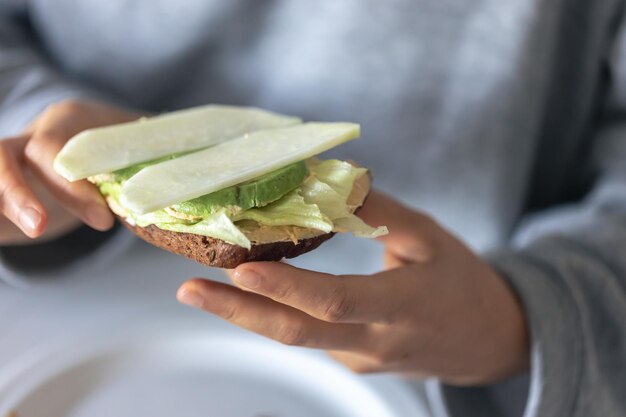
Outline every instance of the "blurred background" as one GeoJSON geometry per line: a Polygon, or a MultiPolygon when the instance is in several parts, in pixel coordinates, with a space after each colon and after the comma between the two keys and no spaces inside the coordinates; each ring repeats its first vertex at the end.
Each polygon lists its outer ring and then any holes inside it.
{"type": "MultiPolygon", "coordinates": [[[[413,208],[430,214],[480,255],[529,247],[542,238],[556,246],[556,258],[572,248],[558,246],[564,230],[576,243],[599,230],[611,233],[592,253],[613,257],[619,273],[623,256],[617,249],[623,204],[623,170],[611,177],[611,188],[594,194],[603,204],[582,208],[577,205],[589,192],[597,175],[618,165],[624,92],[621,19],[624,6],[615,2],[516,0],[317,0],[226,0],[107,0],[0,0],[0,137],[11,141],[51,105],[67,99],[97,101],[142,112],[158,113],[211,103],[255,106],[309,120],[354,122],[361,124],[362,138],[331,150],[324,156],[352,160],[371,169],[375,186],[413,208]],[[605,213],[613,213],[612,222],[604,224],[605,213]]],[[[434,382],[407,381],[392,375],[358,376],[327,358],[323,352],[282,346],[177,303],[174,293],[183,281],[195,276],[225,281],[223,273],[143,244],[119,227],[102,235],[83,226],[61,208],[49,242],[0,240],[0,416],[15,410],[20,417],[172,415],[253,417],[322,416],[448,416],[434,382]]],[[[382,270],[382,247],[375,241],[338,235],[320,248],[293,261],[296,266],[338,274],[369,274],[382,270]]],[[[486,396],[505,415],[522,415],[529,382],[523,378],[502,404],[486,396]]],[[[557,277],[573,277],[563,288],[576,281],[579,263],[546,259],[557,277]]],[[[16,232],[4,217],[0,221],[1,237],[16,232]]],[[[553,300],[567,292],[547,294],[544,305],[561,306],[553,300]]],[[[603,291],[579,290],[576,294],[595,294],[603,291]]]]}

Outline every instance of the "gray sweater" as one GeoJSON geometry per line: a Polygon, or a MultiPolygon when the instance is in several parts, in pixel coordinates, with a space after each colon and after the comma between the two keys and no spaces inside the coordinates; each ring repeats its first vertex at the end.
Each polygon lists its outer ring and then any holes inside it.
{"type": "MultiPolygon", "coordinates": [[[[428,211],[482,254],[505,276],[520,297],[528,317],[532,339],[531,375],[493,386],[461,389],[434,384],[430,392],[436,414],[443,416],[522,416],[548,417],[626,416],[626,118],[626,34],[622,35],[623,0],[277,0],[269,1],[169,0],[4,0],[0,5],[0,136],[17,132],[48,104],[67,97],[97,98],[152,111],[169,110],[211,102],[253,105],[312,119],[361,122],[364,139],[337,149],[332,154],[356,160],[373,169],[377,186],[414,207],[428,211]]],[[[355,257],[344,256],[345,268],[359,267],[355,257]]],[[[0,251],[2,262],[9,262],[6,252],[0,251]]]]}

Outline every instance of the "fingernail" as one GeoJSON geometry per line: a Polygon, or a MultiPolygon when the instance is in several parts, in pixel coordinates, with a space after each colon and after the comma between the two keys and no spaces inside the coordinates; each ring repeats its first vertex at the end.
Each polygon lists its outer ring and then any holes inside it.
{"type": "Polygon", "coordinates": [[[186,288],[181,288],[178,292],[177,299],[182,303],[195,308],[202,308],[204,304],[204,298],[197,292],[193,290],[190,290],[186,288]]]}
{"type": "Polygon", "coordinates": [[[100,230],[104,229],[108,229],[111,225],[111,214],[108,208],[98,203],[92,203],[88,208],[86,215],[86,219],[88,224],[93,227],[100,230]]]}
{"type": "Polygon", "coordinates": [[[40,213],[36,210],[29,207],[22,210],[19,215],[19,222],[21,226],[24,230],[31,231],[35,231],[41,222],[42,217],[40,213]]]}
{"type": "Polygon", "coordinates": [[[236,270],[233,275],[234,281],[235,281],[242,286],[250,289],[254,289],[259,287],[261,280],[261,276],[255,272],[251,270],[247,269],[241,270],[236,270]]]}

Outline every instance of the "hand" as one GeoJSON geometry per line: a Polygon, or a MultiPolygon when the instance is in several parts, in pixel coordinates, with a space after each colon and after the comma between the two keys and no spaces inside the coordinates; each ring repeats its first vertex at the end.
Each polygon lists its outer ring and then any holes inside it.
{"type": "Polygon", "coordinates": [[[86,181],[68,182],[53,170],[53,161],[58,152],[71,137],[85,129],[134,120],[142,115],[95,102],[64,101],[50,106],[19,136],[0,140],[0,245],[25,244],[31,238],[50,239],[66,233],[77,227],[82,222],[97,230],[103,231],[112,227],[114,220],[97,188],[86,181]]]}
{"type": "Polygon", "coordinates": [[[194,279],[183,284],[178,293],[178,300],[217,315],[239,326],[287,344],[328,350],[332,356],[357,372],[395,372],[420,376],[435,376],[454,384],[476,384],[493,382],[527,369],[529,360],[527,330],[522,310],[514,294],[498,274],[460,242],[430,218],[409,209],[382,194],[372,193],[361,215],[371,225],[388,225],[391,234],[380,239],[385,246],[386,271],[370,276],[334,276],[296,268],[282,263],[263,262],[243,264],[229,273],[239,288],[201,279],[194,279]]]}

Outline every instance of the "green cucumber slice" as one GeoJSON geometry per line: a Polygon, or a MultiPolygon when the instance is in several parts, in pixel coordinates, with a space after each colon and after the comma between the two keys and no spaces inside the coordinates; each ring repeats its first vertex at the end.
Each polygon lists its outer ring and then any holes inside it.
{"type": "Polygon", "coordinates": [[[188,154],[175,159],[147,167],[124,183],[119,199],[123,205],[133,211],[141,214],[178,204],[238,184],[257,178],[267,173],[313,156],[359,136],[359,125],[350,123],[309,123],[289,127],[253,132],[204,150],[188,154]]]}
{"type": "Polygon", "coordinates": [[[86,130],[70,139],[56,157],[54,163],[54,169],[61,175],[71,181],[80,180],[95,175],[107,173],[172,154],[202,149],[240,136],[246,133],[259,130],[293,125],[301,122],[300,119],[253,108],[216,105],[209,105],[174,112],[121,124],[86,130]]]}

